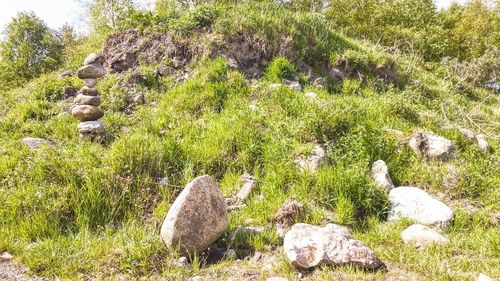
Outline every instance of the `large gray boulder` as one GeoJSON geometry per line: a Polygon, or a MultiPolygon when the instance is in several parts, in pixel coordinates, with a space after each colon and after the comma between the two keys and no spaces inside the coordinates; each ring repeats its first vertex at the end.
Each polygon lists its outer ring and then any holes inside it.
{"type": "Polygon", "coordinates": [[[394,221],[402,217],[404,217],[425,225],[432,225],[440,227],[448,226],[452,221],[454,216],[453,211],[446,205],[440,201],[432,197],[425,191],[415,187],[399,187],[391,190],[389,194],[389,199],[391,206],[388,218],[390,221],[394,221]]]}
{"type": "Polygon", "coordinates": [[[212,177],[206,175],[197,178],[187,185],[173,203],[164,220],[160,234],[161,238],[168,247],[176,249],[178,247],[182,254],[188,254],[190,255],[203,252],[225,232],[229,222],[224,199],[218,185],[212,177]]]}
{"type": "Polygon", "coordinates": [[[406,229],[401,233],[401,237],[405,244],[411,244],[417,248],[421,249],[433,244],[444,244],[449,242],[449,239],[428,227],[420,224],[414,224],[406,229]]]}
{"type": "Polygon", "coordinates": [[[295,158],[295,162],[300,169],[304,171],[307,170],[314,172],[322,165],[324,164],[325,160],[325,152],[323,148],[319,145],[316,145],[309,155],[307,156],[302,155],[295,158]]]}
{"type": "Polygon", "coordinates": [[[306,224],[295,224],[285,236],[284,241],[284,250],[287,257],[293,266],[304,269],[315,267],[321,264],[332,265],[355,265],[367,269],[376,269],[385,266],[373,252],[373,251],[360,241],[354,239],[352,234],[349,229],[335,224],[329,224],[323,227],[306,224]]]}
{"type": "Polygon", "coordinates": [[[379,161],[374,162],[372,166],[371,173],[372,177],[377,185],[378,186],[383,188],[389,191],[394,188],[394,185],[390,177],[386,163],[382,160],[377,160],[379,161]]]}
{"type": "Polygon", "coordinates": [[[103,111],[98,108],[98,107],[90,105],[76,105],[71,108],[71,114],[81,121],[82,122],[91,121],[95,121],[103,117],[104,115],[103,111]]]}
{"type": "Polygon", "coordinates": [[[449,140],[443,137],[436,135],[432,133],[426,133],[420,132],[411,136],[409,141],[409,145],[416,154],[423,158],[435,160],[446,161],[455,156],[457,151],[455,145],[449,140]]]}
{"type": "Polygon", "coordinates": [[[93,64],[89,64],[82,67],[77,70],[77,74],[78,78],[83,79],[89,78],[93,78],[95,79],[103,77],[107,73],[103,66],[101,64],[97,63],[91,63],[93,64]]]}

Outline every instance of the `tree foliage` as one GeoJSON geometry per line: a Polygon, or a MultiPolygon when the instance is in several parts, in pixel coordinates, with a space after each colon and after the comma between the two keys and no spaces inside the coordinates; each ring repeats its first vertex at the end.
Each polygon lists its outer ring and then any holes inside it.
{"type": "Polygon", "coordinates": [[[5,32],[5,39],[0,45],[0,51],[2,70],[0,77],[0,88],[7,88],[12,87],[36,77],[45,72],[57,69],[62,64],[62,54],[63,46],[53,31],[48,28],[46,24],[33,13],[19,13],[7,26],[5,32]]]}

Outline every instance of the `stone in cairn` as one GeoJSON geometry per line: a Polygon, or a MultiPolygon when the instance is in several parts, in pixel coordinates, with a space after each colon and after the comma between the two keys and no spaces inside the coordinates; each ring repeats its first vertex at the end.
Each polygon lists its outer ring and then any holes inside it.
{"type": "Polygon", "coordinates": [[[74,100],[75,105],[71,109],[71,114],[81,121],[78,127],[81,137],[89,137],[95,140],[99,140],[103,138],[105,131],[105,125],[98,121],[105,113],[97,107],[101,104],[101,98],[98,96],[99,92],[95,86],[97,82],[97,79],[103,77],[107,72],[101,64],[101,57],[95,53],[91,53],[84,61],[84,66],[77,70],[77,76],[84,81],[85,86],[81,88],[74,100]]]}

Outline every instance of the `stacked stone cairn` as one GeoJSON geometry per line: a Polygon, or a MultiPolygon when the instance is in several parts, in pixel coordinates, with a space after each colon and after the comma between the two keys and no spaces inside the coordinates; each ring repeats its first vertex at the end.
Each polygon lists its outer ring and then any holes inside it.
{"type": "Polygon", "coordinates": [[[77,70],[77,76],[84,81],[85,85],[80,90],[74,100],[74,104],[70,110],[71,114],[82,122],[77,126],[81,137],[87,137],[94,141],[103,141],[105,133],[105,125],[98,120],[103,117],[104,113],[98,106],[101,104],[101,100],[98,89],[95,86],[97,82],[97,79],[103,77],[107,73],[101,63],[101,56],[95,53],[91,53],[84,61],[84,66],[77,70]]]}

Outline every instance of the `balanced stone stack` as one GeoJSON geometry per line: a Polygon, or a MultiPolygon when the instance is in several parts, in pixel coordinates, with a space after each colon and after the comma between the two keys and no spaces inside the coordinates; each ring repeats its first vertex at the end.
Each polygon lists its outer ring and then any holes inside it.
{"type": "Polygon", "coordinates": [[[98,78],[100,78],[107,74],[101,63],[101,57],[95,53],[91,53],[84,61],[84,66],[77,70],[77,76],[84,81],[85,86],[81,88],[74,100],[75,105],[72,106],[70,113],[82,122],[77,126],[81,137],[89,137],[93,140],[101,140],[104,138],[105,130],[105,125],[98,121],[104,114],[102,110],[98,107],[101,103],[98,90],[95,86],[98,78]]]}

